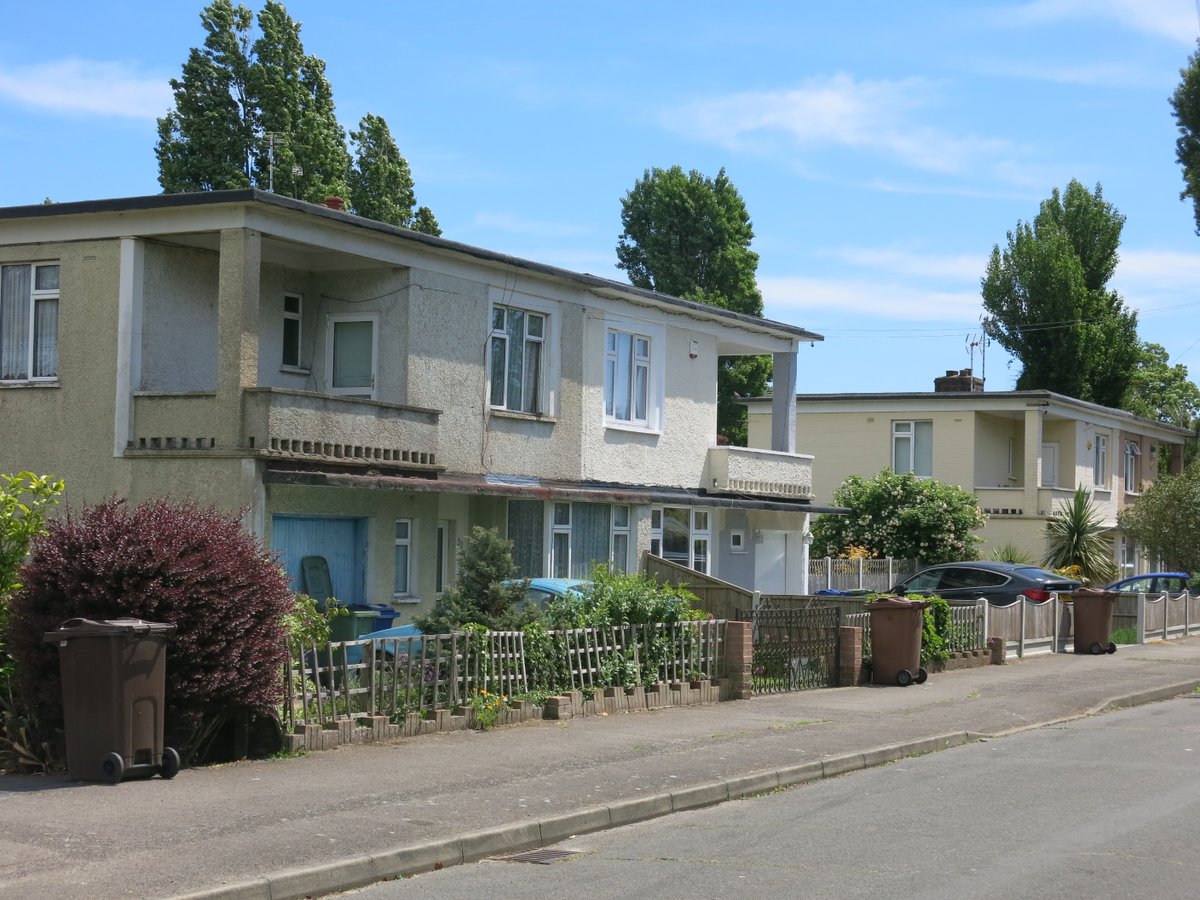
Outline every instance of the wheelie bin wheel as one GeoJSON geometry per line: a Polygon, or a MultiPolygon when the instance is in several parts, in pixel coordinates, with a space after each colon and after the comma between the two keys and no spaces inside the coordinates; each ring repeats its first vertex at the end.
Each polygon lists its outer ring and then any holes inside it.
{"type": "Polygon", "coordinates": [[[1114,654],[1117,649],[1117,645],[1113,642],[1109,642],[1108,647],[1107,645],[1106,652],[1109,654],[1114,654]]]}
{"type": "Polygon", "coordinates": [[[1105,652],[1104,646],[1098,642],[1093,642],[1090,647],[1090,651],[1092,655],[1099,655],[1105,652]]]}
{"type": "Polygon", "coordinates": [[[159,771],[159,775],[165,779],[172,779],[179,772],[181,765],[179,754],[173,747],[164,747],[159,771]]]}
{"type": "Polygon", "coordinates": [[[925,683],[928,677],[928,672],[924,667],[920,667],[914,682],[919,685],[925,683]]]}
{"type": "Polygon", "coordinates": [[[120,753],[112,752],[107,755],[101,764],[101,771],[106,782],[111,784],[115,784],[121,781],[124,774],[125,766],[123,758],[120,753]]]}
{"type": "Polygon", "coordinates": [[[913,683],[913,674],[907,670],[900,670],[896,676],[896,681],[899,686],[906,687],[913,683]]]}

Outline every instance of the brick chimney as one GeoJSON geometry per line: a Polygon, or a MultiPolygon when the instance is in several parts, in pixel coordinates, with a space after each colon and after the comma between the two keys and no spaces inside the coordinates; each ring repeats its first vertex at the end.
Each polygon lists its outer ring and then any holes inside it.
{"type": "Polygon", "coordinates": [[[324,205],[331,209],[340,211],[344,210],[344,206],[345,202],[343,198],[336,196],[329,196],[325,198],[324,205]]]}
{"type": "Polygon", "coordinates": [[[934,392],[939,393],[965,393],[984,392],[983,380],[973,375],[972,369],[967,368],[959,370],[947,370],[945,375],[934,379],[934,392]]]}

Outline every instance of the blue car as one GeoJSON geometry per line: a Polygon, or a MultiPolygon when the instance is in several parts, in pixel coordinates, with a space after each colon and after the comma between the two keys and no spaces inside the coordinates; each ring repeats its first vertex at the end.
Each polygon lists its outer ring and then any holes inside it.
{"type": "Polygon", "coordinates": [[[535,604],[540,610],[544,610],[552,602],[572,596],[582,596],[587,589],[591,587],[592,582],[584,580],[561,578],[535,578],[528,581],[525,592],[526,600],[535,604]]]}
{"type": "Polygon", "coordinates": [[[1178,594],[1188,590],[1189,574],[1182,572],[1157,572],[1127,577],[1114,582],[1108,585],[1104,590],[1126,593],[1141,593],[1157,595],[1163,593],[1178,594]]]}

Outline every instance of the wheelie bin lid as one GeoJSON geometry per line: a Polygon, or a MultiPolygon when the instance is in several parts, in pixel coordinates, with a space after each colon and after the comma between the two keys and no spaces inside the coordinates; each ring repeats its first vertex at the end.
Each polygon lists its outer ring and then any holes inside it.
{"type": "Polygon", "coordinates": [[[923,600],[911,600],[905,597],[893,596],[887,597],[879,597],[871,601],[866,605],[868,610],[875,608],[905,608],[924,609],[930,605],[929,601],[923,600]]]}
{"type": "Polygon", "coordinates": [[[82,618],[75,618],[64,621],[57,630],[43,634],[44,642],[55,643],[73,638],[84,637],[100,637],[125,635],[132,636],[160,635],[164,636],[175,633],[178,627],[174,624],[151,622],[135,618],[123,618],[108,620],[93,620],[82,618]]]}

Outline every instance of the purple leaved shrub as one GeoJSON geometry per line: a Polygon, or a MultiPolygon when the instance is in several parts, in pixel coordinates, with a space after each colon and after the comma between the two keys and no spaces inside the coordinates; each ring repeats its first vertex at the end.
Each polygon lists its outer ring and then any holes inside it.
{"type": "Polygon", "coordinates": [[[62,728],[62,703],[57,646],[43,642],[43,635],[72,617],[99,620],[129,617],[177,625],[177,632],[168,639],[165,701],[166,741],[187,759],[203,758],[205,746],[233,713],[273,717],[283,689],[282,672],[287,656],[283,617],[294,603],[286,575],[256,537],[245,531],[237,517],[190,503],[159,499],[131,507],[123,500],[112,500],[50,522],[47,533],[35,539],[11,605],[9,638],[15,665],[14,694],[26,708],[36,710],[43,727],[62,728]]]}

